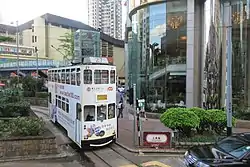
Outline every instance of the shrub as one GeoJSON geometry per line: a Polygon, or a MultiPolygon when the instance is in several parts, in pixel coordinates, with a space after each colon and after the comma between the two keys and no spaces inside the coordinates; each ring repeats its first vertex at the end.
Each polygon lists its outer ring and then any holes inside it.
{"type": "Polygon", "coordinates": [[[208,122],[209,118],[207,112],[207,111],[201,108],[195,107],[191,108],[189,110],[194,112],[199,118],[200,119],[200,123],[199,127],[196,128],[198,134],[204,134],[202,133],[208,129],[210,125],[209,124],[209,120],[208,122]]]}
{"type": "Polygon", "coordinates": [[[25,116],[29,116],[30,108],[30,103],[29,103],[26,101],[20,100],[22,101],[20,101],[13,103],[1,103],[0,106],[0,116],[3,117],[10,117],[25,116]]]}
{"type": "Polygon", "coordinates": [[[35,92],[31,91],[23,91],[23,96],[26,97],[35,97],[35,92]]]}
{"type": "MultiPolygon", "coordinates": [[[[211,126],[212,130],[213,130],[218,134],[222,134],[222,133],[226,127],[227,125],[227,116],[225,111],[217,109],[211,109],[206,111],[208,117],[208,121],[211,126]]],[[[233,116],[232,120],[233,118],[232,122],[233,126],[235,126],[236,120],[233,116]]]]}
{"type": "Polygon", "coordinates": [[[45,124],[43,120],[39,118],[25,117],[19,117],[9,120],[6,121],[0,120],[0,137],[20,136],[38,136],[42,134],[44,132],[45,128],[45,124]]]}
{"type": "Polygon", "coordinates": [[[11,130],[11,136],[37,136],[41,135],[44,131],[45,125],[44,121],[40,118],[24,117],[19,117],[15,119],[14,119],[9,122],[10,132],[11,130]]]}
{"type": "Polygon", "coordinates": [[[200,123],[200,119],[199,118],[193,111],[183,108],[171,108],[161,115],[160,119],[161,121],[165,126],[170,128],[174,130],[178,130],[182,133],[188,137],[190,137],[192,128],[196,128],[198,127],[200,123]]]}
{"type": "Polygon", "coordinates": [[[22,96],[22,92],[20,90],[16,89],[3,89],[5,90],[0,90],[0,103],[15,102],[19,101],[20,100],[22,96]]]}

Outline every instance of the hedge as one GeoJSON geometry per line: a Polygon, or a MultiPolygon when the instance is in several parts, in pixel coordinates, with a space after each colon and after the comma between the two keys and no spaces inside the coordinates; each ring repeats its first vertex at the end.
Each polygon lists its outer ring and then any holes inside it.
{"type": "MultiPolygon", "coordinates": [[[[164,113],[161,115],[160,119],[163,124],[168,127],[174,130],[176,129],[178,130],[186,136],[189,137],[191,133],[192,130],[196,129],[196,131],[200,134],[201,134],[206,131],[211,131],[211,130],[219,135],[221,135],[224,131],[226,127],[227,123],[227,119],[226,112],[223,110],[217,109],[203,110],[205,109],[194,107],[196,108],[190,108],[186,109],[182,108],[173,108],[169,109],[164,113]]],[[[234,117],[232,118],[233,126],[235,126],[236,120],[234,117]]]]}
{"type": "Polygon", "coordinates": [[[20,100],[22,101],[18,101],[13,103],[1,103],[0,106],[0,117],[10,117],[25,116],[29,116],[30,108],[30,103],[26,101],[20,100]]]}
{"type": "Polygon", "coordinates": [[[38,136],[42,134],[45,130],[45,123],[41,118],[27,117],[19,117],[6,121],[0,120],[0,137],[21,136],[38,136]]]}

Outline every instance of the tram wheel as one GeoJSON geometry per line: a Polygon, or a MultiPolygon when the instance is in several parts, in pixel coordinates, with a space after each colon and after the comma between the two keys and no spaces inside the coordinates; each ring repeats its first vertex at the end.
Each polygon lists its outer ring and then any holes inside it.
{"type": "Polygon", "coordinates": [[[105,132],[103,131],[102,130],[99,134],[100,137],[104,136],[105,132]]]}

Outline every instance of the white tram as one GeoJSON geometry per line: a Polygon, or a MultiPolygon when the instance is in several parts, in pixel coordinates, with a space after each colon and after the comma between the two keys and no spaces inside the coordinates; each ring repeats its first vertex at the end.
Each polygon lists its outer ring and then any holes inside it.
{"type": "Polygon", "coordinates": [[[83,64],[66,67],[48,69],[48,75],[49,79],[48,83],[49,99],[49,110],[51,119],[54,123],[58,123],[67,130],[68,137],[81,147],[85,146],[103,146],[109,144],[117,138],[117,127],[116,104],[116,67],[108,64],[107,58],[102,58],[88,57],[90,58],[85,58],[83,64]]]}

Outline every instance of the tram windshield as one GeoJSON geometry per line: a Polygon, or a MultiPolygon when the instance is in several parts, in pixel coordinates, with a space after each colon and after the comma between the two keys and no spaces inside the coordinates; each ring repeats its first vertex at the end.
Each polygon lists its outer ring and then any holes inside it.
{"type": "Polygon", "coordinates": [[[97,106],[97,120],[100,121],[106,120],[106,118],[107,106],[105,105],[99,105],[101,106],[97,106]]]}

